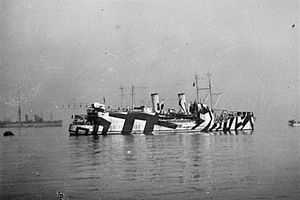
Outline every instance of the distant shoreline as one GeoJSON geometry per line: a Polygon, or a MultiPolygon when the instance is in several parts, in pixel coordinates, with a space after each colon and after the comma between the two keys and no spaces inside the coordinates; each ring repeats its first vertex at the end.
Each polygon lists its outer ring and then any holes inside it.
{"type": "Polygon", "coordinates": [[[62,125],[62,120],[54,120],[56,121],[52,121],[34,122],[28,122],[24,121],[22,122],[0,122],[0,128],[13,128],[26,127],[24,128],[31,127],[61,127],[62,125]]]}

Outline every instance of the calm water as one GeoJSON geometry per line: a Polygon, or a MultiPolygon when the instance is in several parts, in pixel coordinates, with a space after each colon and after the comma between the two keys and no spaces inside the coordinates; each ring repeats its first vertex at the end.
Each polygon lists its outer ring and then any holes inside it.
{"type": "Polygon", "coordinates": [[[58,191],[65,193],[65,199],[207,199],[300,199],[300,128],[292,128],[285,126],[280,130],[264,130],[259,128],[251,135],[217,135],[183,134],[151,136],[124,136],[118,135],[95,138],[91,136],[69,137],[66,128],[11,129],[17,134],[13,137],[2,137],[4,129],[0,129],[0,199],[55,199],[58,191]]]}

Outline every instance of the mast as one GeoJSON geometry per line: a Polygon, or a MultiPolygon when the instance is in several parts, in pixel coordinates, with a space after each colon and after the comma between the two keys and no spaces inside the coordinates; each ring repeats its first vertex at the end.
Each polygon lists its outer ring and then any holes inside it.
{"type": "Polygon", "coordinates": [[[212,89],[211,78],[212,74],[211,73],[207,73],[208,81],[208,87],[200,88],[199,89],[198,80],[198,76],[196,73],[195,78],[195,84],[197,95],[197,100],[199,103],[199,91],[202,90],[206,90],[207,92],[207,89],[209,93],[209,97],[210,103],[209,101],[210,107],[213,111],[213,96],[212,98],[213,94],[212,89]]]}
{"type": "Polygon", "coordinates": [[[196,73],[195,78],[195,83],[197,98],[197,103],[199,103],[199,89],[198,80],[198,76],[196,73]]]}
{"type": "Polygon", "coordinates": [[[211,73],[207,73],[208,79],[209,90],[210,100],[210,107],[212,111],[213,109],[213,102],[212,104],[213,100],[212,97],[212,93],[211,78],[211,73]]]}
{"type": "Polygon", "coordinates": [[[131,103],[132,105],[131,106],[133,111],[134,107],[134,101],[135,91],[134,93],[135,88],[133,84],[131,87],[131,103]]]}

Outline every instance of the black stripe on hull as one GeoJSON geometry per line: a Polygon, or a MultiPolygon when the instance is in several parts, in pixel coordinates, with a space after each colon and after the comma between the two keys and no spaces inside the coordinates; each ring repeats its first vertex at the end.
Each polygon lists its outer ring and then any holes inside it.
{"type": "Polygon", "coordinates": [[[208,130],[211,131],[212,131],[216,128],[218,124],[216,123],[212,124],[214,125],[208,130]]]}
{"type": "Polygon", "coordinates": [[[205,128],[200,131],[207,132],[208,132],[210,125],[211,127],[212,119],[213,119],[211,111],[207,109],[207,111],[209,114],[210,118],[209,122],[205,128]]]}
{"type": "MultiPolygon", "coordinates": [[[[214,122],[214,117],[212,112],[204,106],[200,113],[205,115],[206,120],[201,119],[199,115],[197,120],[194,120],[195,124],[194,126],[185,130],[188,131],[190,130],[206,132],[217,131],[222,131],[226,134],[233,130],[237,131],[247,129],[254,130],[254,118],[252,112],[243,112],[234,117],[230,117],[230,119],[224,120],[218,122],[214,122]],[[199,128],[205,121],[207,124],[203,129],[199,128]]],[[[171,122],[165,119],[161,119],[158,114],[153,114],[137,112],[120,113],[114,112],[110,112],[109,116],[114,118],[125,119],[121,132],[121,134],[127,135],[133,133],[134,124],[135,120],[141,120],[145,121],[145,128],[138,131],[144,134],[152,134],[156,125],[176,130],[178,126],[175,121],[171,122]]],[[[101,132],[104,135],[108,134],[108,132],[115,132],[113,131],[109,131],[112,123],[103,117],[98,117],[96,116],[92,118],[93,125],[93,129],[92,133],[97,135],[100,126],[104,127],[101,132]]],[[[72,132],[70,126],[68,131],[72,132]]],[[[77,132],[74,129],[73,132],[77,132]]]]}
{"type": "Polygon", "coordinates": [[[145,113],[137,112],[131,112],[126,114],[120,113],[109,113],[109,116],[119,118],[125,119],[125,122],[122,129],[122,134],[129,134],[132,132],[135,120],[145,120],[146,122],[143,132],[145,134],[150,134],[152,133],[154,129],[154,125],[158,125],[164,127],[175,129],[177,128],[177,125],[173,123],[162,120],[159,119],[159,115],[155,114],[155,115],[145,113]]]}
{"type": "Polygon", "coordinates": [[[97,117],[99,118],[96,118],[94,119],[93,132],[94,135],[97,135],[99,127],[99,125],[103,126],[102,133],[103,135],[107,135],[109,129],[111,124],[112,123],[103,118],[97,117]]]}

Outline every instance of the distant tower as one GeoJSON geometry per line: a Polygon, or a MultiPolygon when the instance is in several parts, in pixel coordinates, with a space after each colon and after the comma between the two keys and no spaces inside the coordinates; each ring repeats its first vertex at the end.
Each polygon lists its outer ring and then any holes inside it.
{"type": "Polygon", "coordinates": [[[133,111],[134,107],[135,93],[135,88],[132,84],[131,89],[131,105],[132,103],[131,107],[133,108],[131,108],[133,111]]]}
{"type": "Polygon", "coordinates": [[[21,123],[21,103],[20,92],[18,92],[18,122],[21,123]]]}
{"type": "Polygon", "coordinates": [[[120,104],[121,110],[123,108],[123,104],[124,94],[124,87],[122,86],[120,86],[121,96],[120,94],[121,98],[121,106],[120,104]]]}
{"type": "Polygon", "coordinates": [[[18,122],[21,123],[21,108],[19,103],[18,108],[18,122]]]}

